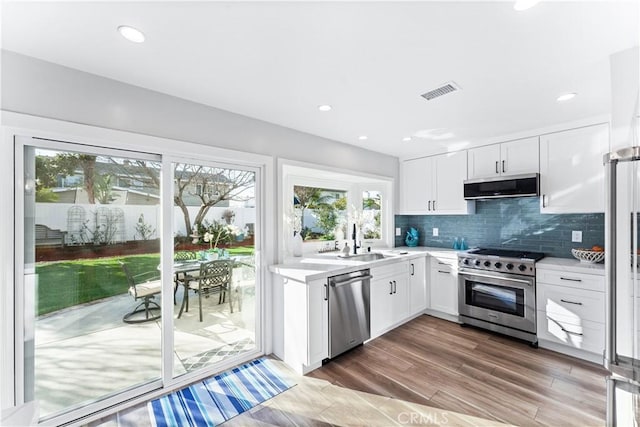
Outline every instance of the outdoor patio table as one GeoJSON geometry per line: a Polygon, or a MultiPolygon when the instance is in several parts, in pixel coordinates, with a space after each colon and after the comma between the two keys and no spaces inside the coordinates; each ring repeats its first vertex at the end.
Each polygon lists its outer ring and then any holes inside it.
{"type": "MultiPolygon", "coordinates": [[[[176,276],[176,281],[175,279],[176,286],[174,294],[180,281],[177,278],[180,273],[182,273],[186,275],[191,272],[199,272],[201,264],[211,261],[207,260],[183,260],[174,262],[173,267],[173,272],[176,276]]],[[[252,266],[251,263],[246,262],[247,258],[246,256],[241,256],[225,258],[232,261],[234,267],[243,266],[252,266]]],[[[230,305],[233,304],[233,280],[230,280],[229,287],[229,291],[230,305]]],[[[183,298],[188,298],[188,280],[184,279],[182,283],[185,289],[183,298]]],[[[241,310],[240,300],[238,301],[239,309],[241,310]]],[[[158,269],[161,270],[161,265],[158,265],[158,269]]],[[[191,280],[198,280],[195,278],[191,280]]]]}

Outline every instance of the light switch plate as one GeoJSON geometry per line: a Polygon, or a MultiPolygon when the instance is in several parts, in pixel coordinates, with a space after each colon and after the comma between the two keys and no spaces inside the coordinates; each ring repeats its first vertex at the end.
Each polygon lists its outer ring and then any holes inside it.
{"type": "Polygon", "coordinates": [[[434,227],[433,230],[433,236],[439,236],[439,229],[434,227]]]}
{"type": "Polygon", "coordinates": [[[582,231],[572,231],[572,242],[582,242],[582,231]]]}
{"type": "Polygon", "coordinates": [[[401,229],[400,227],[396,227],[395,230],[395,236],[401,236],[401,229]]]}

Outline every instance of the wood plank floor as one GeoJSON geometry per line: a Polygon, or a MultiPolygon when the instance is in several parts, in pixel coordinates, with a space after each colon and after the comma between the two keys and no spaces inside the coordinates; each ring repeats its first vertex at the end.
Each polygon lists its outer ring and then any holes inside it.
{"type": "Polygon", "coordinates": [[[601,426],[605,424],[605,410],[606,396],[605,379],[607,372],[600,366],[543,349],[533,349],[528,344],[496,334],[423,315],[406,324],[351,351],[310,373],[310,377],[326,380],[335,385],[490,420],[522,426],[601,426]]]}

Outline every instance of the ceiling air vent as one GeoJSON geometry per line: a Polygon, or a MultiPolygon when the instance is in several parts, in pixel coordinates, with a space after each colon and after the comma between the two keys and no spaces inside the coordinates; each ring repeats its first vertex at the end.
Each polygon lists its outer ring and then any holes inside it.
{"type": "Polygon", "coordinates": [[[424,98],[429,101],[433,99],[447,94],[453,92],[460,90],[460,88],[455,82],[451,81],[446,83],[440,87],[433,90],[427,92],[421,95],[424,98]]]}

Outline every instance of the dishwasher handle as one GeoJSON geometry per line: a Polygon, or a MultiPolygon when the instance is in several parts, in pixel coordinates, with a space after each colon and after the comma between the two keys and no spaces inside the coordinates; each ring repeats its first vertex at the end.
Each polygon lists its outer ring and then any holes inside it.
{"type": "Polygon", "coordinates": [[[330,286],[333,287],[339,287],[347,285],[358,281],[369,280],[373,278],[373,276],[371,275],[362,275],[364,276],[359,276],[355,277],[342,281],[337,281],[331,280],[330,282],[330,286]]]}

